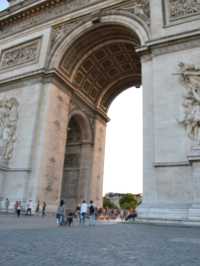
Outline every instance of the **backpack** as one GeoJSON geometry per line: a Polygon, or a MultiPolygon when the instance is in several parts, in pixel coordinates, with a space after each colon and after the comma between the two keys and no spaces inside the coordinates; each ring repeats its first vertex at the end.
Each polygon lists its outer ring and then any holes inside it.
{"type": "Polygon", "coordinates": [[[94,206],[92,205],[91,204],[89,208],[89,212],[90,216],[92,214],[94,214],[95,210],[94,206]]]}

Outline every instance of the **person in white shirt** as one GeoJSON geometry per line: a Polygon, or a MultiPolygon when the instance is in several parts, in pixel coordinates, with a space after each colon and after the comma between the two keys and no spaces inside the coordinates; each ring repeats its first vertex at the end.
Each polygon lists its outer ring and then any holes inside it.
{"type": "Polygon", "coordinates": [[[27,202],[27,210],[26,215],[30,215],[31,217],[32,211],[32,200],[29,200],[28,204],[27,202]]]}
{"type": "Polygon", "coordinates": [[[88,206],[85,200],[83,200],[80,207],[80,222],[81,224],[85,224],[86,215],[87,215],[88,206]]]}

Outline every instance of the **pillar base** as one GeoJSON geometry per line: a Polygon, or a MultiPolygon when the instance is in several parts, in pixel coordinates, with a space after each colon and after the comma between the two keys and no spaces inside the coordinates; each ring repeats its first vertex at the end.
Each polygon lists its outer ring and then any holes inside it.
{"type": "Polygon", "coordinates": [[[160,205],[152,204],[141,204],[141,206],[139,206],[137,210],[138,214],[138,221],[155,222],[170,223],[176,222],[181,223],[196,222],[200,224],[200,204],[158,204],[160,205]]]}

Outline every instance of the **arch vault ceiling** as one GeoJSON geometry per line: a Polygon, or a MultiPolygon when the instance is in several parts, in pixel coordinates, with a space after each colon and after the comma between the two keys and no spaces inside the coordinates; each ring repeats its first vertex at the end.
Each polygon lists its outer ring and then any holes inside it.
{"type": "Polygon", "coordinates": [[[105,26],[96,27],[78,38],[67,50],[62,60],[59,68],[67,77],[73,85],[73,87],[80,91],[93,103],[106,111],[113,98],[123,90],[131,86],[140,86],[141,82],[141,68],[140,59],[134,49],[140,45],[138,37],[132,32],[126,28],[118,25],[103,25],[105,26]]]}

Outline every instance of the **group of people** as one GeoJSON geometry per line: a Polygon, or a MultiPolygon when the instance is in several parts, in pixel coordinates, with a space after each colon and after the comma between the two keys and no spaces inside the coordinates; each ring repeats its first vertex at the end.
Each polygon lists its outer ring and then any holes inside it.
{"type": "MultiPolygon", "coordinates": [[[[17,217],[20,217],[22,211],[26,212],[25,213],[25,215],[27,215],[31,216],[33,211],[33,204],[32,200],[27,200],[29,201],[25,204],[24,204],[20,201],[16,201],[14,205],[14,209],[16,214],[17,214],[17,217]]],[[[42,217],[45,216],[46,212],[46,206],[47,206],[46,202],[43,202],[41,208],[41,213],[42,217]]],[[[10,208],[10,202],[8,198],[6,198],[5,201],[5,209],[6,213],[8,213],[10,208]]],[[[40,213],[40,201],[38,201],[36,206],[35,213],[40,213]]]]}
{"type": "MultiPolygon", "coordinates": [[[[32,200],[29,200],[26,205],[25,211],[25,215],[29,215],[30,216],[32,215],[33,205],[33,204],[32,200]]],[[[21,203],[20,201],[16,201],[15,205],[15,209],[18,217],[20,217],[21,211],[22,208],[21,203]]],[[[43,218],[44,217],[46,213],[46,207],[47,205],[45,201],[44,201],[42,205],[41,212],[42,210],[41,214],[43,218]]],[[[39,214],[40,212],[40,201],[38,201],[36,206],[35,213],[39,214]]]]}
{"type": "Polygon", "coordinates": [[[92,200],[89,203],[89,205],[84,199],[82,202],[76,209],[75,211],[69,211],[65,212],[65,205],[63,199],[62,201],[61,199],[60,204],[57,210],[56,217],[57,224],[61,226],[66,224],[70,227],[73,223],[74,218],[78,218],[80,224],[83,225],[85,224],[87,216],[89,219],[89,225],[93,225],[93,227],[96,223],[97,208],[95,206],[92,200]]]}

